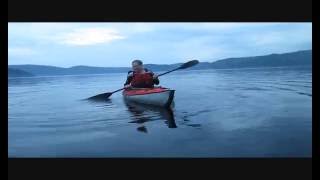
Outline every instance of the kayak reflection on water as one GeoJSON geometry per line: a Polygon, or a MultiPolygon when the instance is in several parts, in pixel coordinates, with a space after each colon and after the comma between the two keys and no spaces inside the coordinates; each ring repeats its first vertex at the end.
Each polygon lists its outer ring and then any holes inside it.
{"type": "Polygon", "coordinates": [[[133,120],[128,123],[136,123],[140,125],[137,129],[138,131],[147,133],[148,132],[146,127],[144,123],[146,122],[153,121],[161,119],[165,120],[165,122],[169,128],[177,128],[175,121],[174,116],[172,109],[173,105],[169,108],[165,108],[148,105],[141,104],[127,101],[124,100],[129,112],[133,115],[131,116],[133,120]]]}

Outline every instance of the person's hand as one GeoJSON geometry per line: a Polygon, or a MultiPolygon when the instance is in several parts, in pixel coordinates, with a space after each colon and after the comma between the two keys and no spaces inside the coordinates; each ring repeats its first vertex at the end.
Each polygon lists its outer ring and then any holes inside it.
{"type": "Polygon", "coordinates": [[[126,89],[131,87],[131,84],[127,84],[129,85],[125,85],[124,88],[126,89]]]}
{"type": "Polygon", "coordinates": [[[155,74],[153,75],[153,79],[155,79],[159,77],[157,76],[159,75],[155,74]]]}

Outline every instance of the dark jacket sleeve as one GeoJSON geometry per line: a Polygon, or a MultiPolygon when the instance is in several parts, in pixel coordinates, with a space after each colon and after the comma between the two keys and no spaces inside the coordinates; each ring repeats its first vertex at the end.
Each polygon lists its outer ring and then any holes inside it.
{"type": "MultiPolygon", "coordinates": [[[[159,85],[160,82],[158,78],[154,78],[156,79],[153,79],[153,83],[156,85],[159,85]]],[[[154,73],[151,71],[150,71],[153,77],[154,73]]]]}
{"type": "Polygon", "coordinates": [[[154,84],[158,85],[160,82],[158,78],[154,78],[156,79],[153,79],[154,84]]]}
{"type": "Polygon", "coordinates": [[[132,76],[128,76],[126,81],[124,85],[124,86],[130,84],[132,80],[132,76]]]}
{"type": "Polygon", "coordinates": [[[126,81],[124,85],[124,86],[130,84],[133,78],[133,77],[130,71],[129,70],[126,81]]]}

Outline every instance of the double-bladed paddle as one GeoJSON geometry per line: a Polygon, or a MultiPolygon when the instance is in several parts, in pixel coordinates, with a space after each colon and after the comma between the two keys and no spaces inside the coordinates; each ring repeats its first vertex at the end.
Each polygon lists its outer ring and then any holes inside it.
{"type": "MultiPolygon", "coordinates": [[[[158,77],[172,72],[177,70],[184,69],[191,67],[199,63],[199,61],[197,60],[191,60],[191,61],[184,63],[177,68],[171,70],[164,73],[159,74],[158,77]]],[[[123,88],[116,90],[116,91],[104,93],[93,96],[87,99],[90,99],[88,100],[93,99],[105,99],[109,98],[112,94],[123,90],[125,88],[123,88]]]]}

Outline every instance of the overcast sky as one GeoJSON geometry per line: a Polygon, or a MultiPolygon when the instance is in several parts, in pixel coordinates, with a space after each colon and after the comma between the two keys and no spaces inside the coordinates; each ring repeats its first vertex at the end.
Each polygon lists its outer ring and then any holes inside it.
{"type": "Polygon", "coordinates": [[[224,58],[263,55],[274,53],[282,53],[300,50],[312,49],[312,23],[8,23],[8,44],[9,64],[27,64],[50,65],[64,67],[80,65],[112,67],[128,67],[133,59],[142,59],[144,63],[165,64],[184,62],[191,59],[195,59],[212,62],[224,58]]]}

